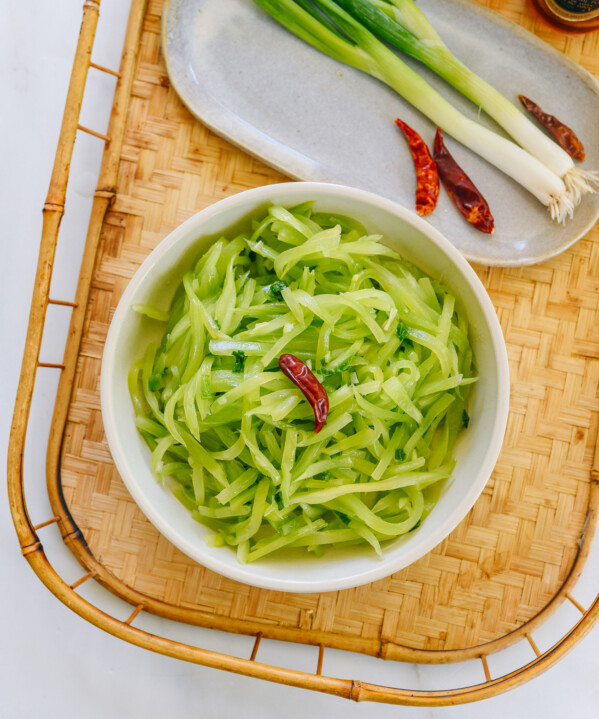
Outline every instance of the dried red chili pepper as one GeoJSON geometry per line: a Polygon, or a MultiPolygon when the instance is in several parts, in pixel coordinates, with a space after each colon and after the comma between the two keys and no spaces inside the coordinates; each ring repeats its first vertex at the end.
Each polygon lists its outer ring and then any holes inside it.
{"type": "Polygon", "coordinates": [[[426,216],[433,212],[437,203],[440,189],[439,180],[436,164],[427,146],[418,133],[405,123],[396,118],[395,124],[400,128],[408,142],[416,171],[417,180],[416,197],[416,210],[419,215],[426,216]]]}
{"type": "Polygon", "coordinates": [[[279,366],[282,371],[302,392],[312,407],[315,419],[315,426],[314,430],[316,434],[323,428],[327,418],[329,410],[329,400],[325,389],[305,363],[293,355],[289,354],[284,354],[278,360],[279,366]]]}
{"type": "Polygon", "coordinates": [[[574,159],[582,161],[586,158],[583,144],[572,129],[567,126],[554,116],[546,113],[534,102],[522,95],[518,95],[526,110],[532,114],[551,134],[562,148],[574,159]]]}
{"type": "Polygon", "coordinates": [[[494,220],[486,201],[467,175],[456,162],[443,143],[443,138],[441,130],[437,129],[434,145],[434,151],[433,156],[436,162],[441,181],[458,209],[470,224],[483,232],[491,234],[495,231],[494,220]]]}

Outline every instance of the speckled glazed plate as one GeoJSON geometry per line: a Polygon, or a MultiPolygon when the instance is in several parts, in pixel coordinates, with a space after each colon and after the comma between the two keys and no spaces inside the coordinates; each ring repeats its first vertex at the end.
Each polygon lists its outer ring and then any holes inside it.
{"type": "MultiPolygon", "coordinates": [[[[414,208],[415,175],[407,144],[392,121],[399,116],[432,144],[435,129],[432,123],[383,84],[316,51],[286,31],[249,0],[166,0],[163,11],[162,46],[170,81],[192,113],[220,135],[296,179],[340,183],[376,192],[409,208],[414,208]]],[[[465,0],[421,0],[419,4],[455,54],[514,101],[521,92],[576,130],[587,151],[586,168],[599,170],[599,85],[589,73],[529,33],[488,10],[465,0]]],[[[448,147],[485,196],[496,220],[496,232],[491,237],[471,228],[458,213],[443,190],[436,211],[428,218],[469,260],[488,265],[512,266],[538,263],[563,251],[588,231],[599,217],[599,195],[587,196],[564,226],[551,221],[546,209],[523,188],[451,138],[446,138],[448,147]]],[[[478,109],[420,64],[406,59],[465,114],[477,119],[478,109]]],[[[498,130],[492,121],[481,115],[480,122],[498,130]]]]}

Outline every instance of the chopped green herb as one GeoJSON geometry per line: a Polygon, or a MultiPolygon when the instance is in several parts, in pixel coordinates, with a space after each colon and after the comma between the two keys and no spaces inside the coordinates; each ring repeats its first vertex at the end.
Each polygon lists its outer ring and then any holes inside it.
{"type": "Polygon", "coordinates": [[[330,456],[333,458],[343,455],[341,451],[338,452],[334,453],[330,456]]]}
{"type": "Polygon", "coordinates": [[[328,470],[327,470],[321,473],[321,475],[323,480],[325,481],[329,481],[331,477],[331,472],[328,470]]]}
{"type": "Polygon", "coordinates": [[[334,511],[335,515],[346,525],[347,525],[351,522],[351,518],[347,515],[339,511],[334,511]]]}
{"type": "Polygon", "coordinates": [[[284,504],[282,495],[281,491],[277,491],[274,495],[274,499],[276,503],[279,510],[281,510],[284,508],[284,504]]]}
{"type": "Polygon", "coordinates": [[[397,449],[395,452],[395,459],[400,462],[404,461],[406,458],[406,454],[404,450],[402,449],[397,449]]]}
{"type": "Polygon", "coordinates": [[[157,372],[150,377],[148,381],[148,388],[153,392],[163,389],[165,385],[164,378],[168,372],[168,368],[164,367],[161,372],[157,372]]]}
{"type": "Polygon", "coordinates": [[[355,357],[355,355],[342,362],[339,366],[335,368],[330,369],[326,368],[322,368],[320,371],[324,379],[325,378],[333,376],[338,375],[349,369],[353,364],[355,357]]]}
{"type": "Polygon", "coordinates": [[[219,321],[216,318],[214,321],[218,329],[221,330],[221,326],[219,321]]]}
{"type": "Polygon", "coordinates": [[[397,327],[396,330],[396,335],[400,341],[401,342],[403,342],[408,336],[408,330],[406,326],[401,322],[399,322],[397,327]]]}
{"type": "Polygon", "coordinates": [[[282,292],[288,285],[283,281],[280,280],[275,282],[269,286],[266,292],[267,296],[271,299],[281,301],[282,299],[282,292]]]}
{"type": "Polygon", "coordinates": [[[235,363],[233,369],[233,373],[242,373],[244,369],[245,361],[245,351],[240,351],[234,350],[233,355],[235,358],[235,363]]]}
{"type": "Polygon", "coordinates": [[[159,390],[164,387],[164,382],[162,374],[154,374],[149,378],[148,383],[148,387],[150,391],[154,392],[159,390]]]}

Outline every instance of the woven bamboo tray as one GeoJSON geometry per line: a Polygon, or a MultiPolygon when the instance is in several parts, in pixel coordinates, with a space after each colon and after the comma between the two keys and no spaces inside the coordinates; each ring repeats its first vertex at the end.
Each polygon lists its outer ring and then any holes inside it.
{"type": "MultiPolygon", "coordinates": [[[[555,663],[589,631],[599,616],[599,595],[587,610],[571,594],[590,549],[596,522],[599,464],[595,451],[599,417],[599,231],[597,227],[567,253],[540,265],[519,269],[475,268],[493,300],[507,340],[512,381],[511,409],[504,448],[492,478],[470,514],[439,547],[409,568],[368,586],[327,594],[290,594],[251,588],[215,574],[188,559],[159,535],[134,504],[114,468],[103,433],[98,386],[102,349],[111,316],[126,284],[144,258],[170,230],[204,206],[243,189],[287,179],[221,139],[192,118],[169,85],[160,54],[160,1],[133,0],[119,72],[93,64],[90,60],[99,11],[98,0],[85,0],[82,24],[44,217],[40,254],[9,452],[8,475],[10,504],[23,554],[46,586],[71,609],[99,627],[137,645],[192,662],[354,699],[414,705],[458,704],[492,696],[523,683],[555,663]],[[49,287],[76,131],[92,132],[106,143],[74,302],[49,298],[49,287]],[[329,647],[395,660],[435,663],[480,659],[486,681],[469,687],[434,691],[396,688],[322,675],[323,657],[329,647]],[[47,487],[53,514],[34,525],[27,514],[22,471],[26,431],[37,367],[55,367],[60,377],[47,453],[47,487]],[[255,636],[254,649],[245,660],[146,633],[135,626],[141,611],[200,626],[255,636]],[[119,77],[107,135],[79,126],[78,121],[89,66],[119,77]],[[319,648],[313,672],[301,672],[258,662],[261,637],[315,645],[319,648]],[[38,361],[48,303],[72,307],[70,330],[62,361],[55,364],[38,361]],[[39,529],[54,523],[85,570],[80,579],[68,586],[49,562],[38,537],[39,529]],[[549,650],[539,652],[532,633],[566,600],[582,612],[579,620],[549,650]],[[133,605],[127,620],[112,617],[82,597],[76,588],[91,578],[133,605]],[[487,656],[521,640],[530,643],[532,661],[500,677],[491,678],[487,656]]],[[[523,0],[484,2],[540,36],[589,69],[599,73],[599,33],[573,37],[555,31],[534,18],[523,0]]]]}

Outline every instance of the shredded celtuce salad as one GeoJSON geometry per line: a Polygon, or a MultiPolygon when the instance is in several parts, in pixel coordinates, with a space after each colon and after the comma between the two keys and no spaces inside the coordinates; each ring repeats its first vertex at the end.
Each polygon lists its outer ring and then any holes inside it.
{"type": "Polygon", "coordinates": [[[167,324],[161,343],[150,344],[143,358],[132,366],[128,380],[139,431],[152,451],[151,466],[158,478],[169,478],[178,499],[190,510],[194,519],[210,528],[209,544],[234,548],[241,562],[252,562],[284,549],[302,548],[319,556],[327,545],[369,544],[380,557],[382,544],[414,530],[430,512],[454,466],[452,452],[457,436],[469,421],[465,406],[471,383],[476,381],[466,317],[456,306],[456,298],[447,288],[404,260],[350,217],[314,211],[312,202],[287,209],[275,205],[245,233],[215,242],[183,279],[168,313],[142,305],[134,309],[167,324]],[[315,434],[313,410],[298,387],[279,370],[278,358],[288,352],[306,363],[327,391],[330,407],[325,426],[315,434]]]}

